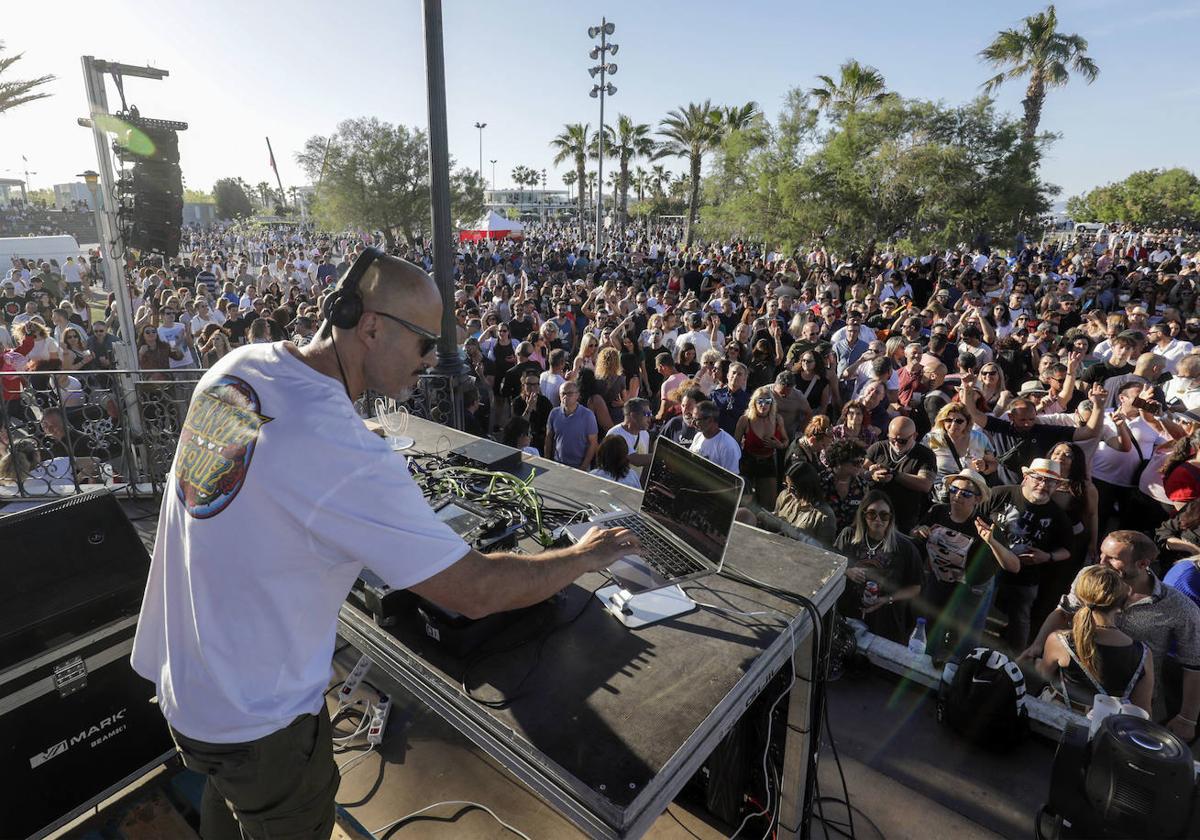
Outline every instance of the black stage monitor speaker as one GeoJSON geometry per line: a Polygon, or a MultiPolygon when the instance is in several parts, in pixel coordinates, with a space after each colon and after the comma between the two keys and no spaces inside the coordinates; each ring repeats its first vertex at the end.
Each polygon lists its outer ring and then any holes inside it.
{"type": "Polygon", "coordinates": [[[97,491],[0,518],[0,562],[4,583],[0,588],[0,789],[0,837],[40,837],[145,774],[174,753],[174,745],[154,698],[154,685],[134,673],[128,661],[149,566],[148,552],[114,497],[106,491],[97,491]]]}

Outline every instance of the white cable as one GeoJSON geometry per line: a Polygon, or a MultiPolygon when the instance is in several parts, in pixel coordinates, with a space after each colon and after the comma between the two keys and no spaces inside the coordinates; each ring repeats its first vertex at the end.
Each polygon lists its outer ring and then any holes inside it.
{"type": "Polygon", "coordinates": [[[491,809],[485,805],[473,801],[455,800],[449,800],[431,804],[372,831],[373,835],[378,835],[399,824],[403,823],[432,809],[445,805],[461,805],[472,806],[484,810],[494,818],[501,826],[524,840],[532,840],[526,834],[503,820],[491,809]]]}
{"type": "Polygon", "coordinates": [[[367,750],[360,755],[350,759],[342,764],[338,766],[339,774],[343,776],[373,753],[375,748],[372,744],[367,750]]]}
{"type": "MultiPolygon", "coordinates": [[[[372,715],[371,705],[368,700],[366,710],[355,731],[345,736],[336,737],[332,738],[332,742],[336,744],[341,744],[346,743],[359,736],[366,731],[369,726],[372,715]]],[[[342,708],[348,709],[358,704],[361,700],[342,708]]]]}

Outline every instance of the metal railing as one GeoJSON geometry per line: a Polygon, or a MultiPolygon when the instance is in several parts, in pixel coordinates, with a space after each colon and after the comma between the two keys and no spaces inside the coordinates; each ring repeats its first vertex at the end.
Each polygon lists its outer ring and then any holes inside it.
{"type": "MultiPolygon", "coordinates": [[[[57,498],[103,487],[132,498],[160,498],[170,470],[194,389],[206,370],[189,368],[168,370],[0,372],[3,394],[0,404],[0,500],[57,498]]],[[[404,404],[411,415],[453,426],[453,392],[448,378],[431,374],[422,376],[411,398],[404,404]]],[[[376,402],[369,396],[356,405],[363,417],[373,416],[376,402]]]]}

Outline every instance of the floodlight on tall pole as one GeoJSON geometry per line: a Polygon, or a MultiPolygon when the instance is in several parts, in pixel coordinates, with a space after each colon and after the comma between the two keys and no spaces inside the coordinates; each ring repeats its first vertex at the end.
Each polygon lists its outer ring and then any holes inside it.
{"type": "Polygon", "coordinates": [[[481,185],[483,180],[482,175],[482,168],[483,156],[482,158],[483,129],[487,127],[487,122],[477,122],[474,123],[474,127],[479,130],[479,178],[481,185]]]}
{"type": "Polygon", "coordinates": [[[591,98],[599,98],[600,111],[599,118],[599,129],[597,137],[598,149],[598,164],[595,248],[594,258],[599,259],[602,246],[604,130],[604,96],[616,94],[616,87],[610,83],[606,84],[605,76],[617,73],[617,65],[608,63],[608,56],[617,54],[618,45],[608,43],[607,37],[615,32],[615,24],[602,17],[601,25],[588,28],[588,38],[600,38],[599,46],[593,47],[589,54],[589,58],[600,61],[598,65],[589,68],[589,74],[594,78],[599,74],[600,82],[594,85],[590,93],[591,98]]]}
{"type": "Polygon", "coordinates": [[[489,159],[492,167],[491,182],[491,187],[492,191],[495,191],[495,167],[498,159],[489,159]]]}

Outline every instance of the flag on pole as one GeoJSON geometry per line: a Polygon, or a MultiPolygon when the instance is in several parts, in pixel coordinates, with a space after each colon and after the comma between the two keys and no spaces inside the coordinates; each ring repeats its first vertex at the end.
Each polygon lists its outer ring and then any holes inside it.
{"type": "Polygon", "coordinates": [[[267,142],[269,154],[269,164],[272,170],[278,175],[278,172],[272,149],[268,138],[267,142]]]}

